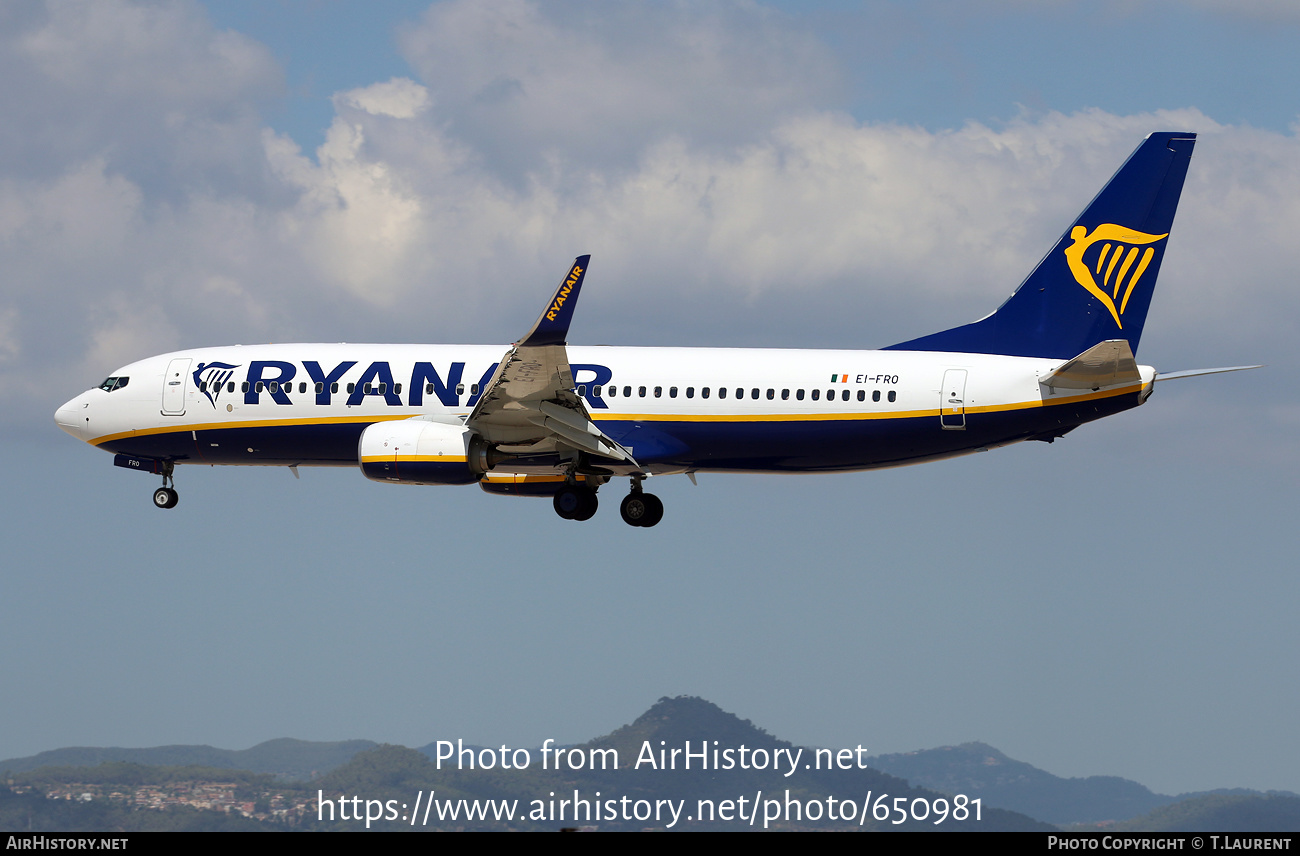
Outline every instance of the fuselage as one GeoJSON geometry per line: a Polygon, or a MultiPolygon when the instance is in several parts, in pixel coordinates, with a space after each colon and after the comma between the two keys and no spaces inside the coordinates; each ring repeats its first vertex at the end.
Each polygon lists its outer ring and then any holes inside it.
{"type": "MultiPolygon", "coordinates": [[[[722,471],[831,472],[904,465],[1031,439],[1050,439],[1083,423],[1139,405],[1150,395],[1155,370],[1141,366],[1141,382],[1099,390],[1057,390],[1039,383],[1061,360],[927,351],[878,351],[598,347],[568,346],[575,389],[598,428],[628,449],[646,473],[722,471]]],[[[311,466],[356,466],[360,433],[376,422],[424,417],[444,419],[469,416],[503,356],[502,346],[445,345],[281,344],[192,349],[150,358],[119,368],[103,386],[83,393],[57,410],[56,421],[66,432],[109,452],[183,464],[311,466]]],[[[510,472],[553,472],[554,460],[513,461],[510,472]]]]}

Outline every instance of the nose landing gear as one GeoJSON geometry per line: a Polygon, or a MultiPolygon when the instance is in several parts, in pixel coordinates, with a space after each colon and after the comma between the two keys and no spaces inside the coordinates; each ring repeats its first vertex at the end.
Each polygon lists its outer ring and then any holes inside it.
{"type": "Polygon", "coordinates": [[[171,461],[162,461],[163,486],[157,489],[152,496],[155,507],[162,509],[174,508],[178,503],[179,498],[174,486],[173,472],[175,463],[171,461]]]}

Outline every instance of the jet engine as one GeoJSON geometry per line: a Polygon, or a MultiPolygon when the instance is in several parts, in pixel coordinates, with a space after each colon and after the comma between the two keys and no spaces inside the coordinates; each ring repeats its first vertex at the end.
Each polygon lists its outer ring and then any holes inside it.
{"type": "Polygon", "coordinates": [[[486,441],[460,423],[452,424],[415,419],[375,423],[364,430],[359,440],[359,462],[364,475],[372,480],[410,484],[472,484],[501,459],[486,441]]]}

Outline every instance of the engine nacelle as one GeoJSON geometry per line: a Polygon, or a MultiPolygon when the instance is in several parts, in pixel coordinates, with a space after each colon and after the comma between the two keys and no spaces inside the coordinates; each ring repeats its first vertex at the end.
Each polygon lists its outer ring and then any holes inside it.
{"type": "Polygon", "coordinates": [[[493,451],[484,440],[463,425],[412,419],[376,423],[363,430],[359,444],[359,461],[363,473],[372,480],[410,484],[473,484],[495,463],[493,451]]]}

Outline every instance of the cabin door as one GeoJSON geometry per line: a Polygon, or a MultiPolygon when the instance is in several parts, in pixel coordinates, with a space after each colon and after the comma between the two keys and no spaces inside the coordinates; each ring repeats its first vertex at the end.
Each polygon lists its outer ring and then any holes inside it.
{"type": "Polygon", "coordinates": [[[183,415],[185,411],[185,395],[186,381],[191,360],[187,358],[178,358],[170,361],[164,377],[162,396],[162,414],[167,415],[183,415]]]}
{"type": "Polygon", "coordinates": [[[967,371],[960,369],[945,370],[941,392],[940,418],[941,426],[944,430],[965,430],[965,390],[967,371]]]}

